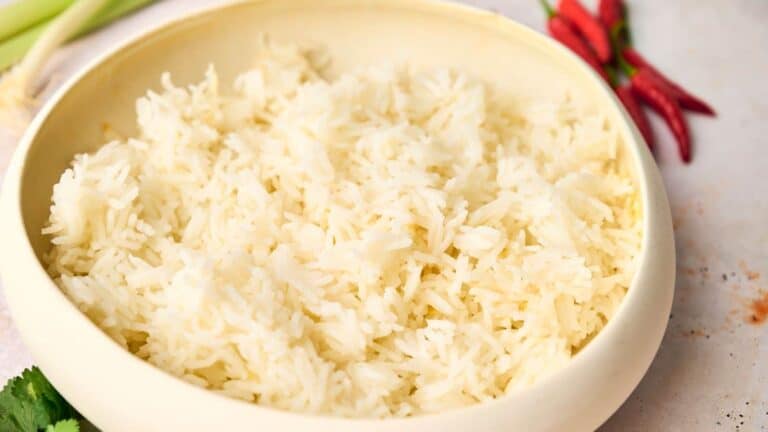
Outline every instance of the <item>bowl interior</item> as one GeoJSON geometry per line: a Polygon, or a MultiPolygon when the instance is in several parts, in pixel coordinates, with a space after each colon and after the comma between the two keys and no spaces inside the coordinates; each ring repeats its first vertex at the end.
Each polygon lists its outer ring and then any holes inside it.
{"type": "Polygon", "coordinates": [[[480,22],[451,14],[437,16],[427,3],[333,1],[317,2],[293,0],[244,3],[190,19],[131,44],[82,77],[52,109],[31,143],[25,162],[22,183],[23,213],[27,232],[38,258],[49,246],[40,233],[48,214],[52,186],[76,153],[94,150],[106,142],[104,131],[110,128],[123,135],[135,131],[134,101],[149,89],[159,89],[160,74],[167,70],[178,85],[200,82],[208,65],[214,64],[224,85],[248,67],[255,55],[259,34],[266,33],[275,41],[293,42],[326,49],[332,57],[331,74],[358,66],[387,63],[403,63],[422,68],[447,67],[461,69],[490,84],[496,92],[531,98],[562,95],[565,89],[597,104],[609,103],[602,90],[589,75],[577,70],[567,57],[555,57],[536,40],[478,28],[484,21],[491,25],[502,18],[489,13],[473,12],[484,16],[480,22]]]}

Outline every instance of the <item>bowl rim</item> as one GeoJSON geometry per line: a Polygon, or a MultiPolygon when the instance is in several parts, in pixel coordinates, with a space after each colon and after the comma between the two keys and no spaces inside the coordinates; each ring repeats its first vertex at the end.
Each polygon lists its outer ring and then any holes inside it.
{"type": "MultiPolygon", "coordinates": [[[[351,418],[289,411],[236,399],[196,386],[137,357],[120,346],[98,327],[69,300],[49,276],[37,258],[28,236],[21,206],[21,188],[29,153],[38,133],[60,101],[80,82],[105,63],[155,35],[166,32],[183,22],[225,9],[267,3],[272,0],[235,0],[229,2],[204,6],[127,37],[85,63],[48,98],[20,139],[4,177],[0,206],[0,228],[6,241],[0,245],[0,268],[4,281],[17,270],[7,258],[12,254],[15,261],[26,261],[25,272],[33,268],[36,281],[47,280],[42,289],[54,308],[81,327],[92,341],[98,341],[100,351],[108,352],[149,379],[163,379],[173,383],[178,389],[211,401],[218,400],[223,404],[245,407],[249,410],[267,412],[285,419],[323,420],[329,425],[360,427],[364,425],[387,423],[393,432],[402,426],[427,425],[432,419],[481,414],[509,403],[515,398],[561,381],[579,365],[588,364],[599,353],[610,349],[611,335],[620,331],[628,311],[646,295],[647,289],[639,284],[640,276],[652,265],[654,248],[669,248],[653,234],[658,226],[672,225],[668,202],[658,169],[641,135],[623,106],[607,84],[583,61],[560,44],[511,18],[463,4],[434,0],[367,0],[366,5],[394,7],[412,7],[417,4],[427,10],[439,10],[447,16],[482,25],[511,37],[521,35],[554,55],[568,59],[571,68],[589,76],[591,81],[610,102],[600,103],[622,120],[619,128],[639,192],[642,209],[642,241],[635,274],[628,290],[613,316],[598,334],[565,365],[543,377],[528,388],[512,391],[499,398],[441,412],[421,414],[404,418],[351,418]]],[[[4,286],[12,316],[16,322],[16,296],[18,288],[7,282],[4,286]]],[[[672,288],[667,290],[668,301],[660,307],[669,316],[674,285],[674,238],[671,243],[672,288]]],[[[654,344],[656,353],[668,321],[666,317],[654,344]]],[[[327,0],[326,3],[353,4],[350,0],[327,0]]],[[[649,361],[640,378],[644,375],[650,365],[649,361]]],[[[22,339],[26,341],[27,337],[22,331],[22,339]]]]}

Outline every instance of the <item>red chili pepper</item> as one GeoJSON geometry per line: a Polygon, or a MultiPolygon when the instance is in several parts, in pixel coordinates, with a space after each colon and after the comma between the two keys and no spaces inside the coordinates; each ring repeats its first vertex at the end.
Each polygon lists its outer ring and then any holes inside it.
{"type": "Polygon", "coordinates": [[[671,93],[669,89],[664,82],[648,69],[642,68],[634,70],[630,73],[633,92],[642,100],[663,117],[665,121],[670,128],[677,141],[680,155],[683,161],[688,164],[691,160],[691,148],[690,137],[687,124],[678,101],[671,93]]]}
{"type": "Polygon", "coordinates": [[[622,51],[622,55],[628,63],[635,67],[647,70],[661,81],[665,83],[669,90],[669,92],[679,103],[681,107],[687,110],[711,116],[716,116],[716,113],[712,107],[700,98],[692,94],[676,83],[668,78],[647,61],[639,52],[630,47],[625,47],[622,51]]]}
{"type": "Polygon", "coordinates": [[[611,32],[624,21],[624,6],[622,0],[600,0],[598,7],[598,15],[605,28],[611,32]]]}
{"type": "Polygon", "coordinates": [[[617,87],[615,90],[617,95],[634,121],[650,149],[653,150],[655,145],[655,140],[652,128],[647,116],[640,105],[636,97],[632,91],[632,87],[628,84],[617,87]]]}
{"type": "Polygon", "coordinates": [[[604,64],[610,62],[613,52],[609,37],[608,31],[598,19],[594,16],[577,0],[560,0],[558,8],[559,14],[571,21],[589,43],[597,55],[597,58],[604,64]]]}
{"type": "Polygon", "coordinates": [[[619,47],[631,45],[631,36],[628,25],[627,8],[623,0],[600,0],[598,7],[598,15],[601,21],[609,33],[609,38],[612,43],[614,55],[621,51],[619,47]]]}
{"type": "Polygon", "coordinates": [[[604,79],[611,84],[612,81],[608,74],[599,61],[591,49],[574,28],[571,22],[562,16],[556,14],[545,0],[540,1],[548,16],[548,30],[551,36],[564,45],[580,57],[586,62],[604,79]]]}

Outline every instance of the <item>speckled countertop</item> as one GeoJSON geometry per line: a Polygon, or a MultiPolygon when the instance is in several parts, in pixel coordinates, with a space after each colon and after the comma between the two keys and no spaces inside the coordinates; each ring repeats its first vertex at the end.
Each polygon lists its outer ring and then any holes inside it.
{"type": "MultiPolygon", "coordinates": [[[[705,96],[720,112],[717,121],[690,116],[695,145],[694,163],[686,168],[678,162],[671,138],[657,118],[652,118],[660,140],[658,157],[672,204],[678,250],[678,280],[671,322],[659,352],[645,379],[620,410],[599,430],[603,432],[662,431],[768,431],[768,302],[768,88],[768,0],[629,0],[636,45],[673,77],[705,96]]],[[[165,0],[148,9],[58,52],[51,66],[58,81],[123,38],[195,8],[224,0],[165,0]]],[[[13,327],[0,294],[0,384],[32,362],[13,327]]],[[[535,0],[465,0],[471,4],[501,13],[542,31],[544,20],[535,0]]],[[[0,176],[14,141],[7,132],[0,130],[0,176]]]]}

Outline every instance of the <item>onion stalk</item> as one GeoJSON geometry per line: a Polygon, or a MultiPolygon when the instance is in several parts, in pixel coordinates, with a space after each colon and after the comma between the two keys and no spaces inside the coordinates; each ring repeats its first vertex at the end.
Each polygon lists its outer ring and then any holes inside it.
{"type": "Polygon", "coordinates": [[[27,55],[18,66],[5,75],[0,82],[0,121],[15,129],[22,129],[28,120],[29,108],[34,105],[35,100],[32,88],[41,69],[54,50],[71,37],[101,8],[105,5],[108,0],[79,0],[53,20],[47,28],[39,36],[27,55]]]}
{"type": "Polygon", "coordinates": [[[14,0],[14,2],[0,8],[0,42],[42,22],[48,21],[56,16],[72,4],[75,0],[14,0]]]}
{"type": "MultiPolygon", "coordinates": [[[[41,36],[54,22],[56,18],[49,18],[23,30],[4,40],[0,37],[0,72],[20,61],[41,36]]],[[[154,0],[110,0],[102,7],[97,12],[80,26],[75,34],[68,35],[67,39],[78,37],[115,20],[120,17],[152,2],[154,0]]],[[[0,35],[2,34],[4,28],[0,27],[0,35]]],[[[0,13],[6,13],[5,9],[1,9],[0,13]]],[[[31,0],[35,3],[39,0],[31,0]]],[[[0,26],[2,25],[2,20],[0,20],[0,26]]]]}
{"type": "Polygon", "coordinates": [[[29,121],[36,100],[33,88],[37,83],[39,74],[50,56],[60,45],[73,38],[93,30],[151,2],[153,0],[21,0],[18,2],[0,9],[0,13],[19,13],[16,17],[4,15],[0,19],[0,34],[8,36],[0,39],[0,72],[17,63],[17,66],[0,78],[0,124],[20,133],[29,121]],[[51,18],[57,7],[62,7],[68,1],[72,4],[59,15],[51,18]],[[39,6],[44,3],[46,7],[34,10],[35,5],[39,6]]]}
{"type": "Polygon", "coordinates": [[[24,89],[28,90],[38,72],[52,53],[56,49],[67,40],[78,32],[89,19],[106,4],[108,0],[79,0],[53,21],[47,29],[43,32],[19,65],[17,71],[26,80],[24,89]]]}

